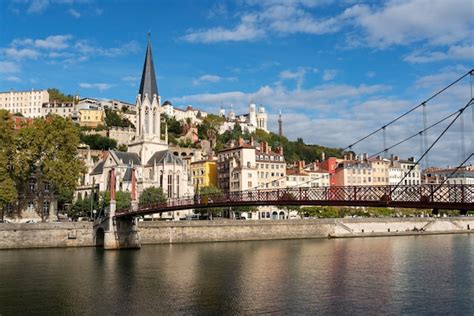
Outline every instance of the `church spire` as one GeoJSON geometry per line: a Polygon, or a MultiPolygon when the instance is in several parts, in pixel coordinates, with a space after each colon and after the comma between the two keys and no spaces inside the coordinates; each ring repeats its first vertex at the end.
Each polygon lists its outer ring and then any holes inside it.
{"type": "Polygon", "coordinates": [[[151,48],[150,33],[148,33],[148,40],[145,60],[143,68],[143,72],[142,74],[140,87],[138,92],[141,96],[141,100],[143,103],[146,93],[148,96],[149,102],[151,103],[155,94],[159,96],[156,80],[155,72],[154,68],[151,48]]]}

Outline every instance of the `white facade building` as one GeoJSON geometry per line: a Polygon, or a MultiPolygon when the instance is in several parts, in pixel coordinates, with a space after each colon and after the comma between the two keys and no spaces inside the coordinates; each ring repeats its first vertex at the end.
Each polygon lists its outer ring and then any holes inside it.
{"type": "Polygon", "coordinates": [[[415,166],[415,167],[410,173],[409,171],[416,163],[415,159],[412,157],[407,160],[402,160],[397,156],[391,157],[391,163],[389,167],[389,185],[396,185],[405,177],[401,185],[417,185],[421,184],[421,172],[419,164],[415,166]]]}
{"type": "Polygon", "coordinates": [[[234,111],[232,106],[226,117],[225,111],[222,107],[219,112],[219,115],[227,120],[220,126],[219,133],[222,134],[228,130],[232,130],[237,122],[241,127],[243,132],[253,133],[257,129],[261,129],[268,132],[267,126],[268,120],[268,116],[263,106],[260,106],[257,111],[256,105],[253,103],[249,103],[249,113],[247,114],[237,116],[234,111]]]}
{"type": "Polygon", "coordinates": [[[33,118],[42,116],[42,105],[45,103],[49,103],[49,94],[47,90],[32,90],[30,91],[14,91],[0,92],[0,109],[8,110],[11,114],[21,113],[24,117],[28,117],[33,118]]]}

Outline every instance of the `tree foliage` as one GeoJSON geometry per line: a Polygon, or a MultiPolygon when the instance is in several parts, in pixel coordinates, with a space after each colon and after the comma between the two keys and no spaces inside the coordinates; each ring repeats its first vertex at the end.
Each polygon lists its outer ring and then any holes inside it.
{"type": "Polygon", "coordinates": [[[66,95],[59,91],[58,89],[54,88],[47,89],[49,96],[50,101],[54,101],[62,103],[69,102],[73,102],[74,100],[74,96],[69,94],[70,95],[66,95]]]}
{"type": "Polygon", "coordinates": [[[164,203],[168,200],[164,193],[161,187],[150,187],[148,188],[147,188],[140,194],[139,201],[140,204],[159,203],[164,203]]]}
{"type": "Polygon", "coordinates": [[[18,131],[13,131],[13,124],[6,111],[0,111],[0,179],[3,195],[8,197],[9,201],[16,196],[15,189],[18,193],[22,187],[33,173],[38,172],[43,180],[48,182],[59,202],[63,204],[65,198],[70,198],[77,184],[77,180],[84,169],[83,163],[76,155],[79,142],[79,131],[76,125],[69,120],[53,115],[45,119],[41,118],[35,119],[31,124],[25,125],[18,131]],[[14,183],[15,190],[11,184],[14,183]]]}
{"type": "Polygon", "coordinates": [[[96,150],[108,150],[115,149],[117,146],[117,141],[111,138],[102,136],[99,134],[93,134],[87,135],[83,133],[82,132],[80,136],[81,142],[82,142],[90,146],[91,149],[96,150]]]}
{"type": "Polygon", "coordinates": [[[126,117],[122,117],[117,111],[110,109],[105,109],[105,122],[108,127],[135,127],[126,117]]]}

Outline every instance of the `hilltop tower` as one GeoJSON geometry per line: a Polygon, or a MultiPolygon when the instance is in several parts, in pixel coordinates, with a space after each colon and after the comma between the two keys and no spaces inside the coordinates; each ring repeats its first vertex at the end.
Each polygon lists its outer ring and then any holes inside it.
{"type": "Polygon", "coordinates": [[[280,137],[284,136],[283,135],[282,120],[282,112],[280,108],[279,112],[278,127],[278,132],[280,137]]]}

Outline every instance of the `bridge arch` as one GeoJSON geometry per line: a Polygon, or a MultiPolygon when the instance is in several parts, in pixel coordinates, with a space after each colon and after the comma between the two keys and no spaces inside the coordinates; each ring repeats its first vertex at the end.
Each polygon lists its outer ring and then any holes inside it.
{"type": "Polygon", "coordinates": [[[95,232],[95,246],[103,248],[104,246],[105,236],[105,232],[103,228],[102,227],[98,227],[95,232]]]}

